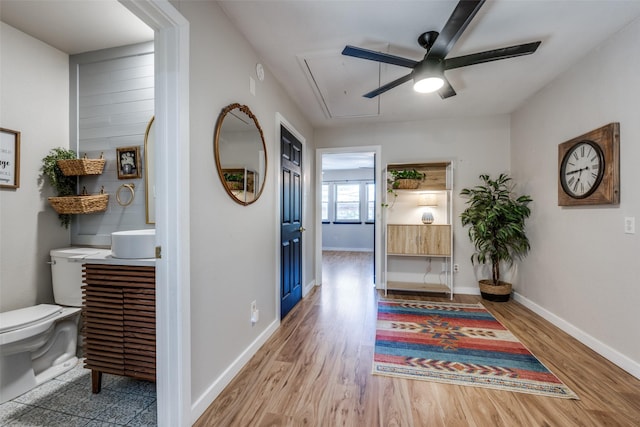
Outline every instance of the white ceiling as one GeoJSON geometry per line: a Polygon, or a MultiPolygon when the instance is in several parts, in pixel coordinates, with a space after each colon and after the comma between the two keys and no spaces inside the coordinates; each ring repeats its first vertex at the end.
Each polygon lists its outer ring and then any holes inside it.
{"type": "Polygon", "coordinates": [[[447,57],[452,57],[539,40],[543,43],[533,55],[488,63],[447,71],[447,77],[459,95],[442,101],[437,94],[418,94],[413,91],[411,83],[406,83],[372,100],[361,98],[362,94],[408,73],[409,69],[339,55],[346,44],[379,50],[420,61],[426,52],[417,44],[417,37],[425,31],[441,29],[457,4],[457,0],[379,0],[341,1],[219,0],[219,4],[256,50],[273,75],[266,75],[279,81],[316,127],[331,126],[357,122],[417,120],[425,118],[484,115],[510,113],[526,99],[546,85],[558,75],[617,31],[640,15],[640,0],[490,0],[485,3],[447,57]],[[368,118],[329,118],[348,114],[375,115],[368,118]],[[314,90],[314,80],[320,87],[320,91],[314,90]],[[313,79],[309,76],[308,67],[313,72],[313,79]]]}
{"type": "MultiPolygon", "coordinates": [[[[408,82],[372,100],[361,98],[362,94],[407,73],[410,69],[342,56],[340,52],[346,44],[378,50],[417,60],[422,58],[424,51],[416,42],[418,35],[429,30],[440,30],[456,5],[457,0],[219,0],[219,4],[255,49],[268,70],[266,78],[279,81],[315,127],[336,126],[357,122],[402,121],[429,118],[474,116],[510,113],[524,101],[605,40],[640,15],[640,0],[487,0],[448,56],[453,57],[538,40],[542,41],[540,48],[532,55],[447,71],[447,77],[457,92],[457,96],[443,100],[436,94],[421,95],[414,92],[408,82]]],[[[67,53],[72,54],[152,40],[153,32],[115,0],[0,0],[0,18],[5,22],[67,53]]]]}
{"type": "Polygon", "coordinates": [[[116,0],[0,0],[0,20],[70,55],[102,49],[149,41],[154,39],[153,30],[146,25],[116,0]]]}

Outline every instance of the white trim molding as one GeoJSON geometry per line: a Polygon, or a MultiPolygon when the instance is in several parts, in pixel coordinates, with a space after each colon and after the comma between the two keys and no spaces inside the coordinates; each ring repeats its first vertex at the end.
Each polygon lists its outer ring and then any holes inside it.
{"type": "Polygon", "coordinates": [[[189,235],[190,231],[189,192],[182,189],[189,188],[189,34],[190,30],[189,23],[167,0],[118,0],[128,9],[154,30],[155,46],[155,100],[157,193],[156,214],[156,243],[161,249],[161,258],[156,260],[156,326],[157,418],[159,427],[183,427],[192,426],[191,390],[190,271],[189,235]]]}
{"type": "Polygon", "coordinates": [[[513,296],[514,300],[520,303],[545,319],[613,363],[640,380],[640,364],[595,338],[563,319],[520,294],[514,292],[513,296]]]}
{"type": "Polygon", "coordinates": [[[265,343],[278,328],[280,323],[278,312],[278,319],[273,321],[231,364],[201,396],[197,398],[192,407],[192,421],[194,424],[216,398],[265,343]]]}

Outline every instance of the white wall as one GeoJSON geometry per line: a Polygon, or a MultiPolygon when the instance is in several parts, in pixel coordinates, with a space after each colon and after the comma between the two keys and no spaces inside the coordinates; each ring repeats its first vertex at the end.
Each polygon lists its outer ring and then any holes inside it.
{"type": "Polygon", "coordinates": [[[53,147],[69,145],[69,112],[68,55],[25,34],[4,23],[0,23],[0,127],[21,131],[20,186],[17,190],[0,188],[0,312],[41,303],[53,303],[50,268],[47,263],[50,249],[68,246],[70,238],[68,230],[60,226],[57,215],[47,202],[47,197],[55,195],[47,181],[43,186],[40,179],[42,160],[53,147]]]}
{"type": "Polygon", "coordinates": [[[260,59],[215,2],[175,2],[176,7],[190,22],[191,61],[190,66],[190,154],[191,186],[183,190],[191,192],[190,221],[191,283],[184,286],[191,286],[191,343],[192,394],[194,418],[201,414],[253,352],[258,349],[256,345],[267,336],[280,321],[276,301],[279,285],[276,279],[278,270],[279,172],[279,142],[276,138],[276,112],[280,113],[307,139],[303,158],[306,210],[309,221],[303,257],[308,261],[303,272],[304,283],[314,280],[313,243],[313,210],[307,207],[313,200],[309,188],[315,150],[311,127],[267,69],[264,82],[257,81],[255,68],[260,59]],[[213,150],[213,135],[217,117],[224,107],[235,102],[248,105],[259,121],[264,132],[267,149],[267,180],[261,198],[250,206],[242,206],[231,200],[223,188],[216,171],[213,150]],[[250,302],[256,300],[261,319],[254,327],[250,321],[250,302]],[[256,96],[249,93],[249,77],[256,79],[256,96]]]}
{"type": "Polygon", "coordinates": [[[537,305],[584,340],[636,375],[640,375],[640,342],[638,312],[640,305],[640,234],[623,234],[624,216],[636,217],[636,225],[640,220],[640,193],[637,188],[640,178],[640,121],[637,114],[640,109],[640,52],[637,43],[640,38],[640,20],[636,20],[592,52],[532,98],[512,116],[512,171],[533,197],[532,216],[528,226],[532,249],[519,271],[520,278],[514,289],[529,302],[537,305]],[[611,122],[620,122],[620,177],[621,201],[619,206],[604,206],[561,208],[557,204],[558,144],[611,122]]]}
{"type": "MultiPolygon", "coordinates": [[[[393,163],[408,163],[451,160],[454,166],[453,208],[454,252],[454,262],[460,264],[460,272],[454,276],[455,286],[467,293],[479,293],[476,272],[469,261],[473,248],[467,236],[467,230],[462,228],[458,217],[464,208],[464,200],[457,196],[462,188],[474,185],[478,182],[478,176],[483,173],[494,175],[509,170],[510,144],[510,123],[507,115],[485,117],[430,120],[415,122],[371,124],[337,128],[319,129],[315,130],[315,140],[317,148],[351,147],[373,145],[380,145],[382,149],[382,165],[393,163]]],[[[382,177],[378,177],[379,182],[386,182],[382,177]]]]}

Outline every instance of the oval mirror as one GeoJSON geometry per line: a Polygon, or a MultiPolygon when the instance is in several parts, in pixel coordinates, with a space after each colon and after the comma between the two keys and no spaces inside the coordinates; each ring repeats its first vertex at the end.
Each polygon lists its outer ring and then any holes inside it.
{"type": "Polygon", "coordinates": [[[155,186],[155,142],[154,121],[154,117],[152,117],[147,126],[145,134],[144,145],[144,157],[145,165],[144,169],[145,173],[145,197],[146,219],[146,224],[155,224],[155,201],[156,197],[155,186]]]}
{"type": "Polygon", "coordinates": [[[219,177],[226,191],[235,202],[244,205],[248,205],[256,201],[260,196],[263,190],[265,181],[267,164],[266,146],[262,130],[256,117],[247,106],[236,103],[224,108],[219,115],[216,125],[214,136],[214,151],[216,164],[219,177]]]}

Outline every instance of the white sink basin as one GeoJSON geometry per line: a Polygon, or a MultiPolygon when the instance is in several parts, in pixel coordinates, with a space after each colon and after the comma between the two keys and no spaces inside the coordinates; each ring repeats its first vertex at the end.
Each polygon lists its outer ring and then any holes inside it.
{"type": "Polygon", "coordinates": [[[111,247],[112,257],[123,259],[142,259],[155,258],[155,229],[144,229],[140,230],[136,230],[120,231],[111,233],[111,247]]]}

